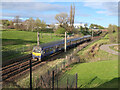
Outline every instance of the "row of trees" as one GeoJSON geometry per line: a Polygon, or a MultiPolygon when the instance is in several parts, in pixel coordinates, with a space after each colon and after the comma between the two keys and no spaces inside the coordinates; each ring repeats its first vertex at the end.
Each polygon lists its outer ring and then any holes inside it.
{"type": "Polygon", "coordinates": [[[31,31],[38,30],[36,31],[44,29],[46,27],[46,23],[43,21],[41,21],[38,17],[35,21],[32,17],[24,21],[23,21],[18,17],[20,16],[16,16],[14,19],[9,21],[10,20],[2,20],[2,24],[4,29],[8,29],[11,28],[11,29],[15,28],[17,30],[24,30],[31,31]]]}
{"type": "Polygon", "coordinates": [[[91,24],[89,27],[89,28],[93,28],[104,29],[104,27],[100,25],[95,24],[91,24]]]}

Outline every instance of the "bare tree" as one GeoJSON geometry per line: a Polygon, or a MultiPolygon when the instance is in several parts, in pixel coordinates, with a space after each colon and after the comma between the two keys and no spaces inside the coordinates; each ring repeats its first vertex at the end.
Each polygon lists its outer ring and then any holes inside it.
{"type": "Polygon", "coordinates": [[[25,26],[25,30],[29,30],[29,19],[25,20],[23,23],[25,26]]]}
{"type": "Polygon", "coordinates": [[[41,28],[41,21],[38,17],[35,21],[35,28],[36,26],[38,32],[39,28],[41,28]]]}
{"type": "Polygon", "coordinates": [[[20,29],[21,20],[20,20],[19,16],[15,16],[14,21],[14,23],[16,30],[20,29]]]}
{"type": "Polygon", "coordinates": [[[34,30],[35,22],[35,21],[32,17],[28,19],[24,22],[25,27],[26,25],[26,30],[28,30],[33,31],[34,30]]]}
{"type": "Polygon", "coordinates": [[[59,13],[61,14],[56,14],[55,19],[59,22],[61,27],[64,27],[64,25],[67,25],[69,21],[69,18],[67,13],[59,13]]]}
{"type": "Polygon", "coordinates": [[[42,21],[40,25],[41,29],[44,29],[46,27],[46,23],[42,20],[42,21]]]}
{"type": "Polygon", "coordinates": [[[30,18],[29,19],[29,28],[32,32],[33,31],[35,23],[34,19],[32,17],[30,18]]]}
{"type": "Polygon", "coordinates": [[[61,27],[65,29],[67,31],[69,31],[69,26],[68,25],[69,21],[70,21],[67,13],[59,13],[61,14],[57,14],[55,17],[55,19],[59,22],[60,26],[61,27]]]}

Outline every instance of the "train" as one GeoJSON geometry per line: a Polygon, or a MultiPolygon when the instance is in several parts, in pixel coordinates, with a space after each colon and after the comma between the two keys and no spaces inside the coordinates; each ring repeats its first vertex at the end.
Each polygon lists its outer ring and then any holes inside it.
{"type": "MultiPolygon", "coordinates": [[[[50,55],[55,53],[61,50],[64,50],[64,44],[65,40],[58,40],[60,41],[55,41],[48,43],[42,44],[38,46],[34,46],[32,52],[32,56],[33,60],[37,59],[38,60],[42,60],[42,58],[43,58],[50,55]]],[[[91,35],[87,35],[85,36],[76,38],[68,39],[66,42],[66,47],[67,49],[73,47],[86,41],[90,41],[91,39],[91,35]]]]}

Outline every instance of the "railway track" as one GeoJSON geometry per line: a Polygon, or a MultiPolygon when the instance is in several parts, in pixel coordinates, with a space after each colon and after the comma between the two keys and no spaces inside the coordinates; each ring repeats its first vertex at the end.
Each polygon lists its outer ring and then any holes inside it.
{"type": "MultiPolygon", "coordinates": [[[[28,70],[29,72],[30,63],[30,59],[32,59],[32,56],[27,57],[29,56],[27,56],[25,57],[21,60],[20,61],[16,61],[16,62],[9,65],[4,66],[3,68],[2,66],[2,80],[4,81],[8,81],[12,80],[21,75],[27,73],[28,70]]],[[[51,61],[53,59],[50,59],[46,61],[44,61],[50,57],[46,57],[48,58],[44,58],[43,62],[35,60],[32,60],[32,68],[33,70],[38,66],[42,65],[48,61],[51,61]]],[[[55,56],[57,54],[61,52],[58,52],[50,56],[51,57],[55,56]]]]}
{"type": "MultiPolygon", "coordinates": [[[[29,62],[30,64],[30,59],[32,59],[32,58],[33,57],[29,55],[25,57],[20,60],[19,58],[18,61],[16,61],[13,63],[9,65],[4,65],[2,68],[2,80],[5,81],[10,81],[23,74],[27,73],[29,70],[30,65],[29,62]]],[[[37,67],[43,65],[48,61],[54,60],[52,59],[56,57],[58,56],[56,54],[60,55],[58,54],[62,52],[58,52],[56,53],[53,55],[52,55],[49,57],[43,60],[46,60],[42,62],[40,61],[34,61],[32,60],[32,71],[33,70],[37,67]],[[54,57],[51,59],[49,59],[50,57],[54,57]]]]}

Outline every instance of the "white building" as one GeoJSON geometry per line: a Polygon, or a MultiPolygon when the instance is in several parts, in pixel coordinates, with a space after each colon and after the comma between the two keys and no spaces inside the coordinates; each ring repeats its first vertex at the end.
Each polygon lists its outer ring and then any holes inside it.
{"type": "Polygon", "coordinates": [[[84,29],[85,25],[86,24],[81,23],[83,24],[78,23],[75,23],[74,26],[74,28],[78,29],[82,26],[84,29]]]}
{"type": "MultiPolygon", "coordinates": [[[[83,24],[77,23],[76,23],[72,26],[74,26],[74,28],[78,29],[82,26],[84,29],[85,25],[86,24],[81,23],[83,24]]],[[[57,29],[58,28],[60,24],[54,24],[55,28],[57,29]]],[[[68,24],[69,26],[71,25],[69,24],[68,24]]]]}

